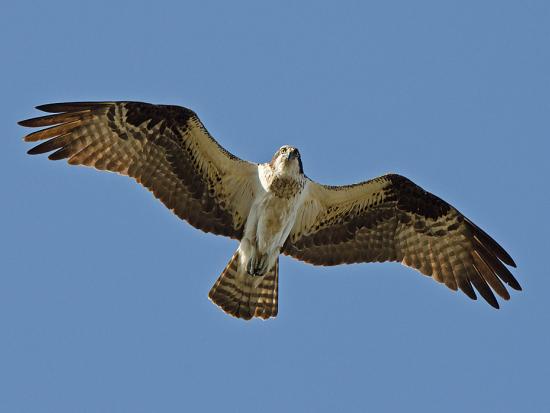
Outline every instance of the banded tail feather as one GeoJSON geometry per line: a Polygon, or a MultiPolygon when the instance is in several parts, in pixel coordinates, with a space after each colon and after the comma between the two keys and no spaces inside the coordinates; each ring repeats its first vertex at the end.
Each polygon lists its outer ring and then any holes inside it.
{"type": "Polygon", "coordinates": [[[271,270],[261,277],[252,276],[243,271],[239,271],[239,253],[237,250],[219,277],[209,293],[210,300],[220,307],[223,311],[235,317],[247,320],[256,317],[267,319],[271,317],[276,317],[278,312],[278,258],[271,270]]]}

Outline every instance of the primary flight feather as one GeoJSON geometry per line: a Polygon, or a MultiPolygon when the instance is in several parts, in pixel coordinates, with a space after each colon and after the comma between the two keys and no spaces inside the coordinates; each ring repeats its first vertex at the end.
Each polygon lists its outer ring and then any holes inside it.
{"type": "Polygon", "coordinates": [[[470,298],[476,299],[475,289],[492,307],[499,307],[493,291],[507,301],[510,297],[504,283],[517,291],[522,288],[506,266],[516,266],[512,258],[498,243],[449,204],[400,175],[390,174],[350,186],[327,186],[314,182],[304,174],[299,151],[291,146],[282,146],[268,163],[258,164],[239,159],[221,147],[207,131],[195,113],[184,107],[132,102],[78,102],[42,105],[36,108],[52,114],[18,122],[24,127],[49,127],[27,135],[26,142],[45,141],[29,150],[29,154],[52,152],[48,157],[53,160],[67,159],[70,164],[89,166],[130,176],[147,188],[179,217],[199,229],[240,240],[239,247],[210,291],[209,298],[227,313],[243,319],[276,317],[278,310],[278,256],[282,253],[315,265],[336,265],[346,263],[398,261],[427,275],[455,290],[460,289],[470,298]]]}

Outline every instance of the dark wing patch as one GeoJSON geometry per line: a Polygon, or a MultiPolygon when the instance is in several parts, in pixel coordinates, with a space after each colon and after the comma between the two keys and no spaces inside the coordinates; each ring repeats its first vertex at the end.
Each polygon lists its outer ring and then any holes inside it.
{"type": "Polygon", "coordinates": [[[455,290],[460,289],[470,298],[477,299],[472,285],[492,307],[499,308],[492,290],[506,300],[511,297],[502,282],[517,290],[521,289],[520,285],[503,263],[515,267],[514,261],[498,243],[449,204],[402,176],[391,174],[364,183],[346,187],[323,186],[312,182],[310,186],[311,199],[304,204],[313,206],[310,211],[305,211],[300,217],[309,213],[312,217],[300,218],[283,247],[283,253],[315,265],[334,265],[346,263],[397,261],[416,269],[455,290]]]}
{"type": "Polygon", "coordinates": [[[439,218],[448,214],[451,208],[451,206],[436,196],[426,191],[405,177],[396,174],[392,174],[387,176],[390,183],[385,191],[386,197],[386,202],[395,202],[398,209],[410,213],[421,215],[426,218],[435,219],[439,218]]]}
{"type": "Polygon", "coordinates": [[[256,165],[240,160],[221,147],[209,134],[193,111],[179,106],[155,105],[138,102],[75,102],[43,105],[37,109],[54,114],[21,121],[20,125],[30,127],[49,127],[25,136],[26,141],[45,141],[27,152],[32,155],[55,151],[48,156],[51,160],[67,159],[70,164],[85,165],[130,176],[149,189],[170,209],[194,226],[202,230],[239,239],[254,195],[256,176],[256,165]]]}

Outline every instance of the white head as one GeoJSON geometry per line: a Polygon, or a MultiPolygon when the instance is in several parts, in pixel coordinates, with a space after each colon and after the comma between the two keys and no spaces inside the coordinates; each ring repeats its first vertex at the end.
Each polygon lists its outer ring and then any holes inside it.
{"type": "Polygon", "coordinates": [[[301,158],[298,149],[288,145],[284,145],[275,153],[270,163],[271,167],[272,167],[276,174],[295,175],[303,174],[303,168],[301,158]]]}

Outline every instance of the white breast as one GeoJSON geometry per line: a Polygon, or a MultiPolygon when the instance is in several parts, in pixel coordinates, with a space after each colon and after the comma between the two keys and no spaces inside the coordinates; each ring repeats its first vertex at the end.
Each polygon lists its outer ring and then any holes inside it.
{"type": "Polygon", "coordinates": [[[274,254],[278,254],[280,248],[288,236],[295,222],[298,208],[301,201],[301,194],[288,198],[282,198],[275,195],[270,189],[272,178],[271,169],[266,165],[258,165],[259,177],[263,190],[258,196],[253,205],[245,227],[245,236],[260,253],[274,254]]]}

